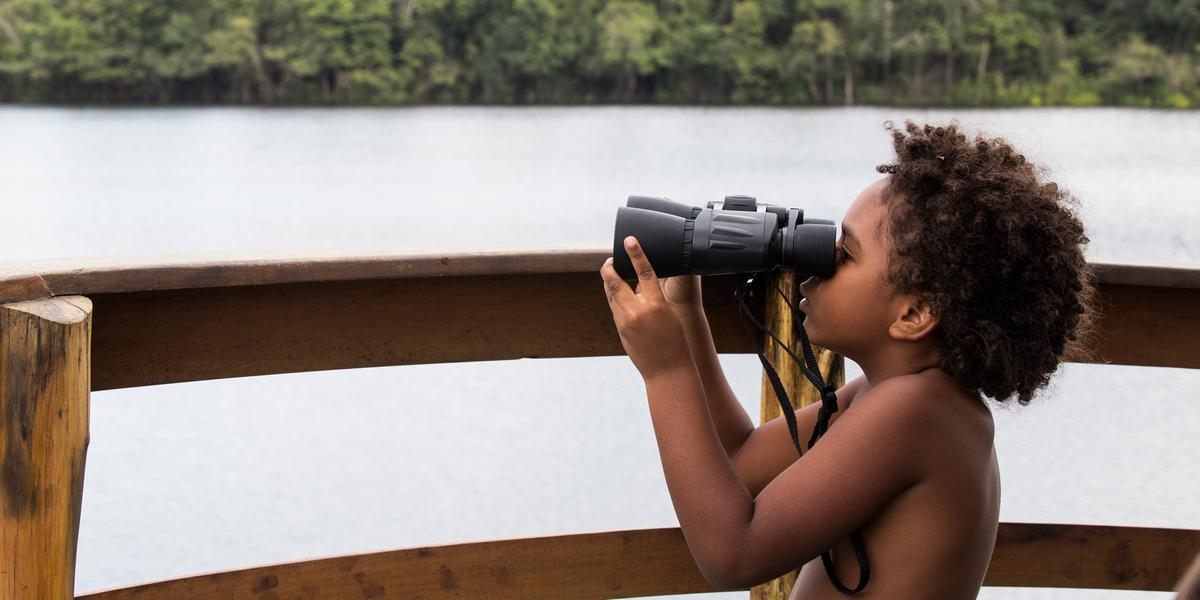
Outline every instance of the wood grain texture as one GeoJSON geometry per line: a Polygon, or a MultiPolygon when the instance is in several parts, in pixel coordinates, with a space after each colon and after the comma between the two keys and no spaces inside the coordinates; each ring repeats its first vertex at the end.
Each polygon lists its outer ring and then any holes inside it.
{"type": "Polygon", "coordinates": [[[1193,265],[1157,265],[1110,262],[1089,263],[1099,285],[1125,285],[1199,290],[1200,286],[1200,267],[1193,265]]]}
{"type": "MultiPolygon", "coordinates": [[[[622,351],[596,273],[589,272],[420,277],[98,294],[92,297],[97,310],[93,381],[96,390],[240,376],[393,365],[525,358],[620,355],[622,351]]],[[[1200,290],[1130,286],[1101,287],[1102,312],[1096,355],[1102,363],[1200,368],[1200,290]]],[[[704,286],[706,313],[711,319],[718,351],[744,353],[753,349],[736,316],[732,277],[711,277],[704,286]]]]}
{"type": "Polygon", "coordinates": [[[1200,552],[1200,531],[1191,530],[1083,525],[1003,523],[999,527],[996,546],[984,583],[990,586],[1019,586],[1171,591],[1187,569],[1193,556],[1200,552]]]}
{"type": "Polygon", "coordinates": [[[549,251],[452,253],[358,256],[245,256],[234,254],[215,254],[153,257],[59,259],[0,264],[0,302],[70,294],[86,295],[185,289],[222,288],[299,283],[447,277],[482,275],[513,275],[597,272],[611,250],[555,250],[549,251]]]}
{"type": "MultiPolygon", "coordinates": [[[[94,389],[302,371],[421,363],[621,354],[606,305],[597,301],[598,269],[608,251],[578,250],[562,252],[492,253],[399,256],[244,259],[132,259],[0,264],[0,298],[89,293],[99,308],[94,389]]],[[[1094,359],[1119,364],[1200,368],[1200,346],[1190,342],[1200,336],[1200,269],[1097,264],[1103,315],[1094,359]]],[[[706,305],[720,352],[749,352],[751,347],[737,322],[731,277],[706,280],[706,305]]]]}
{"type": "Polygon", "coordinates": [[[0,267],[0,304],[35,299],[49,298],[54,295],[45,279],[37,272],[21,266],[0,267]]]}
{"type": "Polygon", "coordinates": [[[80,596],[81,600],[179,600],[305,600],[486,598],[490,600],[545,598],[576,600],[664,595],[715,591],[697,570],[679,528],[594,533],[428,547],[325,559],[206,575],[80,596]]]}
{"type": "Polygon", "coordinates": [[[1097,362],[1132,365],[1189,368],[1200,368],[1200,300],[1200,290],[1164,287],[1148,287],[1128,285],[1105,285],[1100,288],[1100,305],[1099,336],[1095,351],[1097,362]]]}
{"type": "MultiPolygon", "coordinates": [[[[99,390],[229,377],[376,366],[528,358],[614,355],[624,354],[605,298],[598,265],[595,272],[422,278],[311,283],[92,295],[96,310],[92,389],[99,390]]],[[[704,292],[718,349],[722,352],[747,352],[751,347],[746,333],[736,320],[731,279],[718,277],[706,282],[704,292]]]]}
{"type": "MultiPolygon", "coordinates": [[[[612,249],[573,249],[511,252],[463,252],[380,255],[307,255],[257,253],[252,256],[235,253],[218,253],[145,257],[101,258],[89,257],[11,262],[0,262],[0,302],[73,294],[84,295],[176,289],[216,288],[313,282],[349,281],[419,277],[584,272],[596,271],[612,249]]],[[[1090,264],[1099,284],[1200,289],[1200,269],[1195,266],[1172,266],[1106,262],[1090,264]]]]}
{"type": "Polygon", "coordinates": [[[65,600],[73,597],[74,573],[88,434],[91,303],[84,297],[61,297],[0,305],[0,598],[7,600],[65,600]]]}
{"type": "MultiPolygon", "coordinates": [[[[430,547],[322,559],[202,575],[82,595],[79,600],[259,600],[391,599],[512,598],[598,599],[700,593],[715,591],[697,570],[679,528],[581,534],[430,547]]],[[[1060,587],[1169,591],[1186,570],[1190,557],[1200,550],[1200,531],[1079,525],[1000,523],[995,554],[984,584],[989,586],[1060,587]]]]}

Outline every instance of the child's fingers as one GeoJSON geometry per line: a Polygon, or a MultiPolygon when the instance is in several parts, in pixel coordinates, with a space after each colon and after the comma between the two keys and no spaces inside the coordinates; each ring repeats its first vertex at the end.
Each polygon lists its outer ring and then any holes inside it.
{"type": "Polygon", "coordinates": [[[615,310],[621,307],[621,302],[628,296],[632,295],[632,291],[629,287],[620,277],[613,266],[613,260],[610,256],[602,266],[600,273],[604,283],[609,304],[615,310]]]}
{"type": "Polygon", "coordinates": [[[629,236],[624,239],[625,248],[630,258],[640,283],[639,292],[652,296],[662,296],[662,291],[658,283],[658,279],[649,261],[635,237],[629,236]]]}

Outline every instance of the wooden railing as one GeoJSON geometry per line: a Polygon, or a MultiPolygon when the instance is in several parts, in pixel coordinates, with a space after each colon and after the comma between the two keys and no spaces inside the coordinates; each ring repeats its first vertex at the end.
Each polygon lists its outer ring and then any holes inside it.
{"type": "MultiPolygon", "coordinates": [[[[87,442],[88,391],[179,382],[332,369],[483,360],[614,355],[623,353],[600,288],[598,271],[607,251],[551,252],[265,260],[83,261],[0,264],[0,598],[17,600],[73,598],[75,554],[87,442]]],[[[593,533],[422,548],[322,559],[197,576],[84,595],[93,600],[180,598],[338,598],[365,597],[613,598],[715,591],[696,569],[678,528],[593,533]]],[[[1170,590],[1200,547],[1200,531],[1107,526],[1002,523],[985,585],[1155,590],[1170,590]]],[[[1200,269],[1097,264],[1103,312],[1095,355],[1104,363],[1200,369],[1200,269]]],[[[732,307],[733,278],[712,276],[705,281],[705,302],[719,352],[752,351],[732,307]]]]}

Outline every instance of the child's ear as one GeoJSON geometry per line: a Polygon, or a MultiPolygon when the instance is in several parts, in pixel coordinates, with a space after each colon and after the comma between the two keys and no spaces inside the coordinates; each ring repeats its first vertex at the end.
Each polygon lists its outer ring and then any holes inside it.
{"type": "Polygon", "coordinates": [[[889,326],[889,333],[892,338],[905,341],[917,341],[924,338],[930,334],[938,324],[939,319],[932,306],[927,302],[909,297],[900,304],[897,318],[889,326]]]}

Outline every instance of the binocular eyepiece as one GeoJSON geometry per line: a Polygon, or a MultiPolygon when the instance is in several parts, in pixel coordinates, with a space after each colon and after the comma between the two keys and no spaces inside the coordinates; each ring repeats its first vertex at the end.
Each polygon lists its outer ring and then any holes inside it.
{"type": "Polygon", "coordinates": [[[625,237],[635,235],[658,277],[666,277],[685,274],[707,275],[765,271],[780,268],[792,269],[802,276],[832,277],[836,267],[835,257],[836,229],[832,220],[805,219],[803,210],[757,203],[755,198],[747,196],[726,196],[723,202],[709,202],[706,208],[695,207],[664,198],[630,195],[625,207],[618,208],[615,229],[613,252],[614,265],[619,275],[627,280],[636,279],[636,274],[623,244],[625,237]]]}

